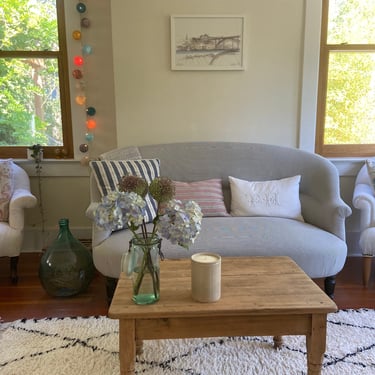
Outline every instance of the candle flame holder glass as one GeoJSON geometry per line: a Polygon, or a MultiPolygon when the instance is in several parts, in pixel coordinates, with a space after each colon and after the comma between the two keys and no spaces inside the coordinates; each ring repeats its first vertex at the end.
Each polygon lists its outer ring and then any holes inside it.
{"type": "Polygon", "coordinates": [[[191,256],[191,279],[192,297],[195,301],[202,302],[214,302],[220,299],[221,295],[221,258],[219,255],[212,253],[198,253],[191,256]]]}

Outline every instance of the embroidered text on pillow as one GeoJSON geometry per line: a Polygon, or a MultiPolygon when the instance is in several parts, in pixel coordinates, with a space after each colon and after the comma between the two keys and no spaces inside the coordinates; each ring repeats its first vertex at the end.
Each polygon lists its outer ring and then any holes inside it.
{"type": "Polygon", "coordinates": [[[271,192],[273,193],[264,193],[266,194],[255,193],[255,195],[245,194],[246,198],[248,199],[248,203],[251,205],[256,206],[262,205],[271,207],[272,206],[280,206],[279,196],[280,195],[275,192],[271,192]]]}

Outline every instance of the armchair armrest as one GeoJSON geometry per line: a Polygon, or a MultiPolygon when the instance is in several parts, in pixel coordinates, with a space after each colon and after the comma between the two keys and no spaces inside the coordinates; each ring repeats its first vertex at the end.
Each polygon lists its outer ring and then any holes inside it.
{"type": "Polygon", "coordinates": [[[35,196],[28,190],[23,188],[18,188],[13,192],[12,197],[10,201],[9,208],[9,226],[13,228],[18,230],[22,230],[24,226],[24,209],[33,207],[37,204],[37,200],[35,196]]]}
{"type": "Polygon", "coordinates": [[[323,229],[335,235],[345,241],[345,221],[346,217],[350,216],[352,212],[351,208],[344,202],[341,198],[324,202],[319,201],[309,196],[304,196],[301,200],[303,209],[302,213],[306,222],[323,229]]]}
{"type": "Polygon", "coordinates": [[[353,196],[353,206],[360,210],[360,227],[361,231],[367,228],[375,226],[375,197],[372,188],[369,184],[365,183],[359,183],[355,185],[353,196]]]}

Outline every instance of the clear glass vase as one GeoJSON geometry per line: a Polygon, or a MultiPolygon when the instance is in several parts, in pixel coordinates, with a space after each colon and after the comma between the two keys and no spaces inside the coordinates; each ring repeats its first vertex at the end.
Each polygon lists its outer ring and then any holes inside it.
{"type": "Polygon", "coordinates": [[[127,255],[127,269],[126,273],[132,278],[133,290],[133,301],[137,304],[151,304],[157,302],[160,297],[160,262],[161,240],[162,239],[157,236],[149,234],[147,238],[133,238],[130,243],[129,253],[127,255]]]}
{"type": "Polygon", "coordinates": [[[95,270],[91,254],[85,246],[72,235],[69,228],[69,220],[64,218],[59,220],[59,233],[57,237],[42,256],[39,268],[39,277],[43,287],[47,293],[53,296],[66,297],[74,295],[86,290],[94,276],[95,270]]]}

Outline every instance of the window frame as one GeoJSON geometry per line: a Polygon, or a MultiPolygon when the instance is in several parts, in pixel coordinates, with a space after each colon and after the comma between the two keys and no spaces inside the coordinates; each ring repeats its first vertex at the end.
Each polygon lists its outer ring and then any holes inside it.
{"type": "Polygon", "coordinates": [[[337,53],[358,52],[375,52],[375,44],[327,44],[328,28],[329,6],[329,0],[323,0],[322,5],[321,33],[320,44],[320,56],[319,67],[318,90],[317,113],[315,147],[315,152],[326,157],[365,157],[375,155],[375,144],[348,144],[326,145],[324,143],[325,117],[326,111],[327,88],[328,80],[328,72],[330,52],[333,51],[337,53]]]}
{"type": "MultiPolygon", "coordinates": [[[[43,157],[49,159],[70,159],[74,158],[72,121],[69,76],[69,71],[67,47],[65,17],[64,0],[56,0],[56,6],[58,29],[58,35],[59,47],[58,51],[0,51],[0,58],[17,58],[28,57],[53,58],[57,59],[58,65],[61,113],[63,140],[63,146],[43,146],[43,157]]],[[[29,146],[0,146],[0,158],[26,159],[29,146]]]]}

